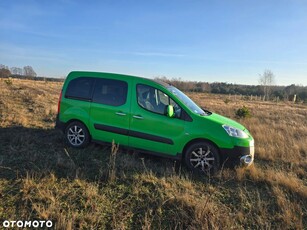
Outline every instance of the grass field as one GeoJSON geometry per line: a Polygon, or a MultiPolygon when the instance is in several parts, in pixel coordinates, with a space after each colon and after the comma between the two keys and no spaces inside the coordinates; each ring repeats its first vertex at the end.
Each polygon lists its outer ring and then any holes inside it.
{"type": "Polygon", "coordinates": [[[234,112],[244,105],[253,113],[251,118],[238,120],[247,127],[254,137],[256,148],[254,165],[247,169],[224,169],[214,177],[210,178],[199,175],[193,175],[177,162],[140,154],[128,153],[120,149],[92,144],[85,149],[79,150],[66,147],[61,133],[53,128],[57,109],[57,102],[62,83],[56,82],[23,80],[17,79],[0,79],[0,229],[4,220],[52,220],[56,229],[277,229],[307,229],[307,106],[281,102],[277,103],[234,99],[227,96],[191,93],[188,95],[199,104],[207,109],[237,120],[234,112]]]}

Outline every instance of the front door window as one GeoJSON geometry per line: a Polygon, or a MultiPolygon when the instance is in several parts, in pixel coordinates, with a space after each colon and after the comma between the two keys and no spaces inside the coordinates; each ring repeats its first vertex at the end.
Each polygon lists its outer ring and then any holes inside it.
{"type": "Polygon", "coordinates": [[[181,109],[168,95],[161,91],[153,87],[146,85],[139,84],[138,86],[137,84],[137,98],[139,106],[147,110],[157,114],[166,115],[167,107],[168,105],[172,105],[174,107],[175,111],[175,117],[179,118],[181,114],[181,109]]]}

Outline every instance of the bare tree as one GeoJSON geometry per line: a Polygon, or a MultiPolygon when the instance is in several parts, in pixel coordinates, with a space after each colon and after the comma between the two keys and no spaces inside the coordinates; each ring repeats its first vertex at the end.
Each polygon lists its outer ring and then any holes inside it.
{"type": "Polygon", "coordinates": [[[18,67],[11,67],[10,70],[12,74],[17,75],[22,75],[23,73],[23,69],[18,67]]]}
{"type": "Polygon", "coordinates": [[[8,71],[9,67],[8,66],[1,64],[0,65],[0,69],[7,69],[8,71]]]}
{"type": "Polygon", "coordinates": [[[0,68],[0,77],[2,77],[6,78],[10,76],[11,74],[10,70],[9,70],[5,68],[0,68]]]}
{"type": "Polygon", "coordinates": [[[23,68],[23,72],[25,76],[30,76],[35,77],[38,75],[36,73],[31,66],[26,66],[24,67],[23,68]]]}
{"type": "Polygon", "coordinates": [[[272,91],[272,87],[275,83],[275,76],[271,70],[266,69],[262,75],[260,73],[259,83],[262,87],[265,100],[269,100],[270,95],[272,91]]]}

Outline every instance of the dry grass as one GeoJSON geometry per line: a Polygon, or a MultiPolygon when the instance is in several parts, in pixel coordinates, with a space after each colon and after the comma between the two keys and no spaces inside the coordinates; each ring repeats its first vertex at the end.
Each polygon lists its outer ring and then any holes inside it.
{"type": "Polygon", "coordinates": [[[20,126],[25,127],[50,128],[54,125],[55,117],[57,110],[57,103],[62,84],[59,82],[36,81],[17,79],[12,79],[12,85],[5,84],[5,79],[0,78],[0,90],[1,94],[0,99],[0,115],[1,113],[0,127],[20,126]]]}
{"type": "Polygon", "coordinates": [[[57,103],[62,83],[50,82],[38,82],[27,80],[13,79],[10,85],[0,78],[0,225],[5,220],[17,220],[52,219],[55,229],[244,229],[304,229],[307,225],[307,106],[281,102],[277,103],[236,99],[221,95],[199,94],[188,94],[197,102],[208,109],[236,120],[235,111],[243,105],[250,109],[253,117],[240,120],[254,136],[256,145],[255,164],[247,170],[241,169],[224,169],[217,177],[209,178],[191,174],[182,166],[172,161],[138,154],[128,154],[113,146],[113,152],[110,147],[91,145],[85,149],[79,150],[67,148],[60,133],[53,129],[57,107],[57,103]]]}

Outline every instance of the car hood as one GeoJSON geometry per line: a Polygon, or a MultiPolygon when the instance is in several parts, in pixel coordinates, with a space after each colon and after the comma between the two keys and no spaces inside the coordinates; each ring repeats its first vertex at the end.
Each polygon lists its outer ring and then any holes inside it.
{"type": "Polygon", "coordinates": [[[212,115],[207,116],[203,116],[204,118],[212,121],[221,125],[228,125],[241,130],[245,130],[246,128],[244,126],[237,122],[233,120],[218,114],[214,113],[210,114],[212,115]]]}

